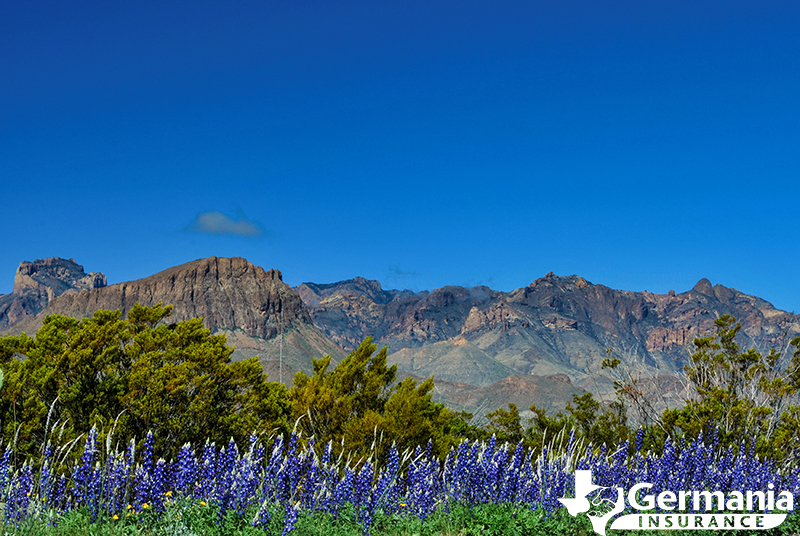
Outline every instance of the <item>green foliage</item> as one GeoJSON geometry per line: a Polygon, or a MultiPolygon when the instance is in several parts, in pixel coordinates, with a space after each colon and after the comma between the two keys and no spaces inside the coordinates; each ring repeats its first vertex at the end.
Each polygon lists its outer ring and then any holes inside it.
{"type": "Polygon", "coordinates": [[[462,428],[463,422],[461,416],[452,412],[443,405],[432,401],[433,379],[429,378],[418,385],[413,379],[407,378],[395,385],[396,365],[388,367],[386,363],[387,351],[385,347],[376,353],[377,348],[368,337],[333,370],[329,370],[331,356],[313,361],[314,372],[311,377],[301,372],[297,373],[288,395],[293,417],[307,437],[314,435],[319,447],[333,441],[335,454],[341,453],[343,445],[347,445],[349,453],[357,458],[366,458],[373,451],[372,444],[377,443],[375,447],[380,457],[394,442],[400,451],[432,441],[436,452],[442,455],[458,440],[451,433],[462,428]]]}
{"type": "Polygon", "coordinates": [[[569,402],[565,408],[568,414],[574,419],[581,436],[587,444],[598,445],[613,445],[625,439],[630,433],[626,423],[626,418],[624,407],[618,402],[612,402],[603,410],[601,403],[595,400],[590,392],[582,395],[573,395],[574,407],[569,402]]]}
{"type": "MultiPolygon", "coordinates": [[[[672,436],[682,435],[693,438],[714,426],[720,435],[720,444],[724,446],[753,443],[759,454],[781,459],[789,453],[798,439],[798,407],[785,404],[799,390],[791,372],[780,369],[781,354],[773,348],[766,356],[754,349],[742,350],[735,340],[742,327],[731,315],[724,315],[715,321],[717,330],[715,334],[695,339],[694,343],[696,350],[686,368],[687,375],[696,392],[696,397],[687,401],[683,408],[665,411],[663,418],[663,427],[672,436]]],[[[792,365],[795,370],[800,357],[796,352],[792,365]]]]}
{"type": "MultiPolygon", "coordinates": [[[[281,504],[268,505],[271,521],[263,528],[249,525],[257,510],[251,509],[240,516],[230,511],[220,520],[215,506],[182,501],[168,503],[163,513],[141,512],[115,519],[105,516],[94,522],[86,509],[74,510],[64,514],[45,512],[27,519],[14,528],[8,526],[5,533],[23,536],[71,536],[79,534],[93,536],[261,536],[283,534],[285,510],[281,504]]],[[[571,517],[563,508],[549,517],[539,510],[531,510],[528,506],[508,503],[479,505],[473,507],[457,504],[440,507],[423,522],[411,514],[387,514],[381,511],[376,512],[368,534],[375,536],[476,536],[480,535],[525,536],[535,534],[586,536],[594,534],[586,516],[571,517]]],[[[291,534],[298,536],[364,536],[364,527],[355,520],[354,509],[345,507],[339,516],[318,512],[310,513],[302,511],[291,534]]]]}
{"type": "Polygon", "coordinates": [[[629,371],[620,373],[620,359],[611,357],[603,360],[603,367],[616,375],[614,383],[617,394],[616,407],[620,416],[633,409],[640,424],[645,427],[645,448],[661,449],[667,437],[694,439],[715,429],[721,447],[744,445],[755,447],[757,453],[790,464],[796,460],[795,446],[800,440],[800,405],[795,404],[800,390],[800,336],[791,342],[796,349],[787,367],[784,354],[772,348],[766,356],[754,349],[742,350],[736,341],[742,327],[731,315],[723,315],[715,321],[716,333],[694,339],[695,350],[685,370],[687,379],[694,391],[681,407],[667,409],[659,414],[650,398],[640,386],[639,378],[629,371]]]}
{"type": "Polygon", "coordinates": [[[513,403],[508,403],[508,410],[501,408],[485,416],[489,419],[488,430],[495,434],[497,440],[501,442],[516,443],[522,441],[525,436],[525,431],[522,426],[520,414],[517,406],[513,403]]]}
{"type": "MultiPolygon", "coordinates": [[[[45,512],[24,521],[16,527],[7,526],[4,533],[22,536],[73,536],[78,534],[94,536],[277,536],[283,533],[284,508],[279,504],[268,506],[271,520],[266,527],[252,527],[249,522],[255,514],[255,509],[247,510],[242,517],[230,511],[220,520],[215,506],[178,501],[168,504],[164,513],[144,512],[116,519],[105,517],[94,522],[86,509],[60,514],[45,512]]],[[[473,507],[457,504],[439,508],[422,523],[414,516],[376,512],[369,534],[373,536],[467,536],[490,535],[514,536],[518,535],[591,536],[595,534],[586,515],[571,517],[563,507],[550,516],[539,510],[531,510],[528,506],[507,503],[478,505],[473,507]]],[[[364,536],[363,526],[355,520],[352,508],[345,508],[338,518],[322,512],[301,513],[291,534],[298,536],[364,536]]],[[[792,513],[781,526],[771,530],[757,532],[765,535],[796,535],[800,526],[800,516],[792,513]]],[[[692,531],[657,530],[648,532],[655,535],[701,535],[708,533],[702,530],[692,531]]],[[[719,535],[751,534],[756,531],[720,531],[719,535]]],[[[615,531],[615,534],[635,536],[642,531],[615,531]]]]}
{"type": "Polygon", "coordinates": [[[571,432],[575,433],[575,438],[588,445],[615,445],[626,439],[630,433],[625,423],[624,409],[619,403],[613,403],[605,407],[592,396],[591,392],[580,395],[574,394],[572,402],[565,405],[565,411],[549,416],[545,410],[533,404],[530,409],[534,416],[526,421],[527,426],[523,426],[519,410],[515,404],[510,403],[507,410],[500,408],[486,416],[489,420],[488,431],[496,435],[497,440],[501,442],[517,443],[521,441],[525,447],[541,453],[542,448],[558,438],[562,438],[571,432]]]}
{"type": "Polygon", "coordinates": [[[233,363],[224,336],[212,336],[199,318],[167,325],[162,321],[170,316],[173,307],[159,304],[149,308],[136,304],[124,320],[119,311],[98,311],[90,318],[79,320],[57,315],[48,316],[34,339],[26,335],[0,340],[0,356],[6,377],[6,386],[0,393],[0,414],[5,442],[17,438],[17,450],[29,456],[37,452],[56,423],[61,423],[62,441],[71,439],[97,426],[102,436],[113,431],[115,441],[142,440],[149,430],[154,432],[157,453],[168,456],[186,442],[202,443],[206,438],[223,443],[232,437],[241,442],[251,431],[276,428],[286,431],[289,408],[285,400],[285,389],[280,384],[268,383],[256,358],[233,363]],[[24,359],[12,359],[14,353],[22,355],[24,359]]]}
{"type": "Polygon", "coordinates": [[[800,404],[790,404],[800,391],[800,336],[792,342],[796,349],[788,366],[774,349],[765,356],[753,349],[742,350],[736,341],[741,326],[727,314],[716,321],[717,333],[695,340],[695,351],[685,371],[697,394],[682,407],[657,414],[634,374],[621,372],[625,365],[611,355],[603,361],[603,368],[616,375],[617,401],[602,404],[589,393],[574,395],[563,411],[551,416],[535,405],[529,406],[533,416],[524,423],[516,404],[489,413],[486,429],[469,424],[470,414],[454,412],[433,401],[433,377],[418,383],[409,377],[398,381],[396,366],[387,365],[387,348],[378,350],[369,338],[334,368],[330,356],[313,360],[313,374],[298,373],[290,390],[266,378],[257,357],[233,363],[224,335],[211,335],[200,318],[168,324],[172,306],[143,307],[137,303],[124,320],[119,311],[97,311],[92,317],[80,320],[58,315],[48,316],[36,336],[0,337],[0,420],[4,442],[16,440],[19,453],[33,456],[48,439],[50,430],[58,429],[62,443],[98,427],[102,439],[113,431],[114,441],[142,440],[148,431],[154,431],[158,455],[171,456],[184,442],[226,442],[231,437],[242,443],[251,432],[272,431],[287,433],[295,422],[305,437],[314,436],[320,448],[332,440],[336,456],[346,448],[357,460],[376,452],[380,459],[393,443],[401,451],[430,443],[441,457],[462,439],[485,439],[493,433],[500,442],[522,443],[536,451],[571,432],[585,444],[614,446],[632,438],[626,413],[635,407],[639,423],[645,424],[645,447],[659,449],[667,437],[693,438],[715,426],[719,430],[722,447],[752,440],[758,453],[791,463],[795,445],[800,441],[800,404]]]}

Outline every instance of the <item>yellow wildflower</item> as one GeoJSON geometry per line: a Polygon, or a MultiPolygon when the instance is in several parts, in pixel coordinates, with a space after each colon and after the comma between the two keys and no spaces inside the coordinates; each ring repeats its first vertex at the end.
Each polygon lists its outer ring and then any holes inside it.
{"type": "Polygon", "coordinates": [[[148,507],[148,503],[143,503],[142,507],[143,509],[147,509],[148,507]]]}
{"type": "Polygon", "coordinates": [[[199,505],[200,504],[202,506],[206,506],[206,502],[204,501],[200,501],[199,505]]]}
{"type": "Polygon", "coordinates": [[[163,495],[170,497],[172,496],[172,491],[170,490],[164,493],[166,494],[163,495]]]}
{"type": "Polygon", "coordinates": [[[126,508],[127,510],[131,510],[132,509],[132,505],[130,504],[128,504],[126,508]]]}
{"type": "Polygon", "coordinates": [[[112,519],[116,520],[120,519],[118,517],[118,515],[114,514],[116,515],[113,515],[112,519]]]}

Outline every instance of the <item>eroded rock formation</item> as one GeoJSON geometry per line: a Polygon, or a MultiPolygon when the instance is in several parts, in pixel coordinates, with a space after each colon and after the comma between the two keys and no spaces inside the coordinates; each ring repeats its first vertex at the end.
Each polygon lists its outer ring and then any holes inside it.
{"type": "Polygon", "coordinates": [[[105,274],[95,272],[85,273],[83,266],[76,263],[74,259],[55,258],[38,259],[32,262],[25,261],[20,263],[14,278],[14,286],[11,294],[0,296],[0,331],[28,318],[33,317],[46,308],[51,301],[67,292],[105,287],[107,283],[105,274]]]}

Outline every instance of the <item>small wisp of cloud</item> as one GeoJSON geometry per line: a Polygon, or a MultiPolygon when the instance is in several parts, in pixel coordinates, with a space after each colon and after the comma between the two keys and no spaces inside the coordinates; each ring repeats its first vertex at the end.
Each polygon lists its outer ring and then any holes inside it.
{"type": "Polygon", "coordinates": [[[414,279],[418,278],[419,274],[415,271],[407,271],[403,270],[398,266],[394,265],[389,267],[389,277],[393,279],[402,280],[414,279]]]}
{"type": "Polygon", "coordinates": [[[414,283],[419,280],[420,274],[417,272],[412,270],[410,271],[404,270],[395,264],[389,267],[386,279],[389,285],[403,288],[415,291],[421,290],[414,283]]]}
{"type": "Polygon", "coordinates": [[[203,234],[222,235],[230,235],[246,237],[259,237],[265,235],[264,231],[258,223],[247,219],[243,214],[234,219],[218,211],[202,212],[190,223],[186,229],[191,232],[203,234]]]}

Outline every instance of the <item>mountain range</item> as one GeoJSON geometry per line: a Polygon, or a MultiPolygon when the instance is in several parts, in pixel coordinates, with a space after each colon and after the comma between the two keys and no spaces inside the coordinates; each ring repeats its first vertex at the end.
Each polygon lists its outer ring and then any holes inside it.
{"type": "Polygon", "coordinates": [[[633,373],[647,378],[654,392],[667,404],[686,395],[681,370],[688,362],[692,340],[714,330],[714,319],[730,313],[742,323],[740,345],[760,349],[783,348],[791,337],[800,334],[800,316],[774,308],[768,301],[702,279],[688,292],[660,294],[615,290],[575,275],[560,276],[550,273],[521,288],[506,293],[483,286],[469,288],[454,286],[419,292],[383,289],[378,281],[361,278],[327,284],[305,283],[293,288],[284,283],[280,270],[260,268],[242,258],[210,258],[185,263],[142,279],[108,285],[103,273],[87,272],[73,260],[53,258],[21,263],[15,276],[13,293],[0,296],[0,334],[35,333],[48,313],[84,317],[99,309],[120,309],[125,315],[136,302],[149,306],[160,302],[174,306],[171,322],[202,316],[211,332],[224,333],[235,348],[234,360],[258,355],[270,378],[290,383],[295,370],[311,371],[311,358],[331,354],[336,363],[367,337],[389,350],[389,364],[396,363],[401,376],[420,378],[434,376],[437,398],[453,407],[481,415],[512,402],[523,410],[534,403],[550,411],[562,410],[573,394],[590,391],[605,399],[612,394],[612,378],[600,367],[609,350],[633,373]]]}

